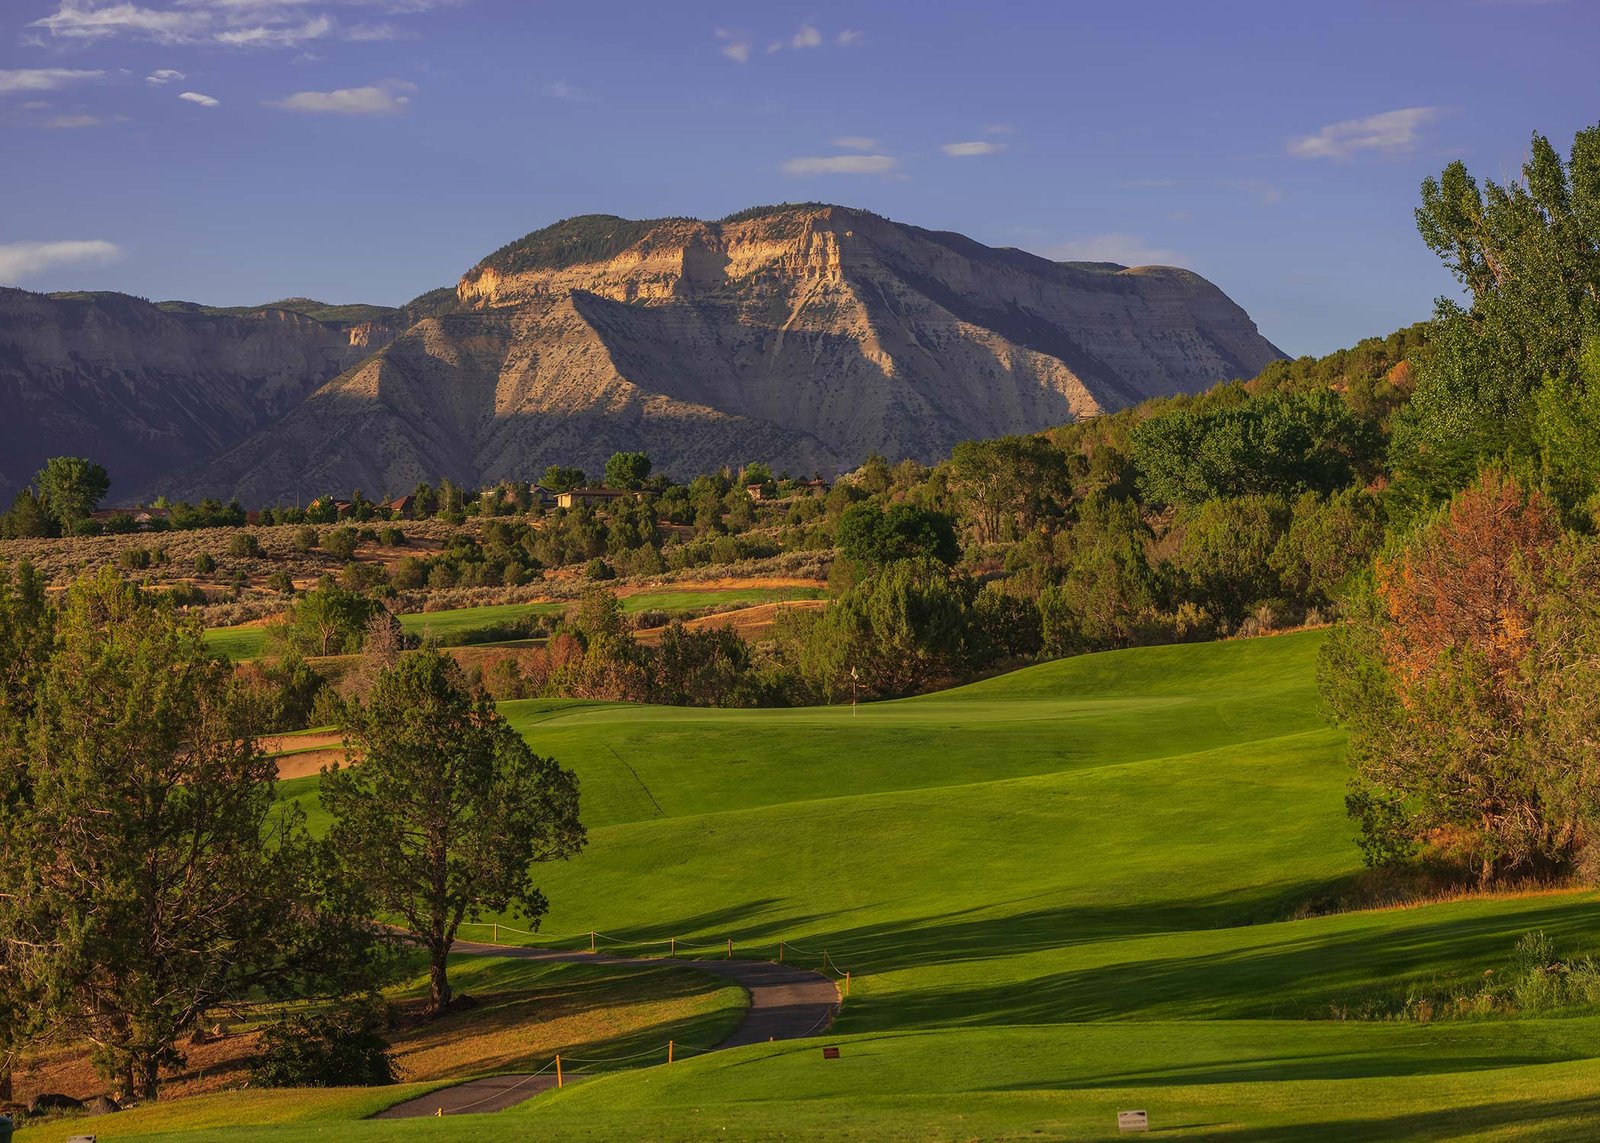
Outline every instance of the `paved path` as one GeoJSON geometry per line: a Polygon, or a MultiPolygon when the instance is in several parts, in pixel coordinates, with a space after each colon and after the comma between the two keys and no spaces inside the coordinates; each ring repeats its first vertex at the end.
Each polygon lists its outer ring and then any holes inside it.
{"type": "MultiPolygon", "coordinates": [[[[750,994],[751,1002],[739,1026],[715,1050],[775,1040],[801,1039],[826,1029],[841,1002],[835,982],[821,974],[792,966],[746,960],[670,960],[658,957],[635,958],[567,951],[459,942],[453,948],[454,953],[537,960],[649,966],[679,964],[738,983],[750,994]]],[[[404,1102],[378,1113],[374,1118],[400,1118],[500,1111],[555,1086],[555,1076],[522,1073],[472,1080],[404,1102]]]]}

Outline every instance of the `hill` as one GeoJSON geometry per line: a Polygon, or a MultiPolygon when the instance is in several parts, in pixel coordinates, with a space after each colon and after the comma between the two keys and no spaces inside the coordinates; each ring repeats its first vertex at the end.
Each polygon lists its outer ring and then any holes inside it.
{"type": "Polygon", "coordinates": [[[1197,275],[1175,268],[1060,263],[840,207],[808,204],[747,212],[721,222],[584,216],[533,233],[485,257],[460,280],[457,311],[424,318],[366,361],[324,387],[286,418],[213,462],[196,467],[165,490],[190,499],[213,494],[259,504],[293,498],[295,486],[396,491],[445,475],[470,486],[529,474],[554,461],[598,471],[612,451],[645,448],[663,471],[679,476],[760,457],[797,472],[852,467],[871,453],[934,460],[960,439],[1034,430],[1125,406],[1145,397],[1194,391],[1226,378],[1251,375],[1281,355],[1221,291],[1197,275]]]}
{"type": "Polygon", "coordinates": [[[0,287],[0,453],[0,503],[6,503],[50,455],[91,455],[112,472],[112,503],[129,503],[144,486],[176,469],[212,457],[288,413],[320,385],[369,355],[396,332],[384,312],[371,307],[346,307],[343,314],[321,307],[320,316],[285,302],[253,309],[217,310],[185,303],[154,304],[119,293],[39,294],[0,287]]]}

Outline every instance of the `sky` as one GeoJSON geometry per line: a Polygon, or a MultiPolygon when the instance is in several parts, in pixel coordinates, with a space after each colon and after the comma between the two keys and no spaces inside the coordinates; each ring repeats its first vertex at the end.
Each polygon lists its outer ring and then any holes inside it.
{"type": "Polygon", "coordinates": [[[485,254],[525,233],[576,213],[716,218],[755,204],[819,200],[867,208],[897,220],[1057,258],[1183,265],[1207,276],[1249,311],[1263,333],[1290,354],[1323,353],[1422,319],[1454,284],[1415,233],[1419,183],[1459,157],[1480,177],[1515,178],[1536,130],[1565,150],[1575,132],[1600,120],[1600,0],[1389,0],[1385,3],[1228,0],[710,3],[628,0],[572,5],[529,0],[0,0],[0,283],[35,290],[102,289],[230,306],[298,296],[393,305],[455,280],[485,254]]]}

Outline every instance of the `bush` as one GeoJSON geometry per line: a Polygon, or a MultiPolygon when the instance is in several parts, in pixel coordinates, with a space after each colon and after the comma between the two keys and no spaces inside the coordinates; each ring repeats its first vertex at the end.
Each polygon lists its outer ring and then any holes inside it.
{"type": "Polygon", "coordinates": [[[121,552],[119,558],[121,566],[130,570],[143,570],[149,568],[151,563],[151,553],[145,548],[130,548],[121,552]]]}
{"type": "Polygon", "coordinates": [[[616,575],[615,571],[604,559],[597,557],[588,562],[585,566],[585,578],[592,581],[601,581],[613,579],[616,575]]]}
{"type": "Polygon", "coordinates": [[[395,1082],[394,1066],[389,1044],[377,1031],[375,1014],[364,1010],[340,1010],[329,1014],[292,1016],[267,1029],[263,1036],[263,1050],[251,1069],[252,1082],[264,1087],[386,1086],[395,1082]]]}
{"type": "Polygon", "coordinates": [[[209,575],[215,572],[217,567],[216,561],[210,554],[202,552],[195,557],[193,566],[196,574],[203,575],[209,575]]]}
{"type": "Polygon", "coordinates": [[[262,553],[258,539],[253,533],[243,532],[233,536],[229,543],[228,552],[231,556],[246,558],[258,558],[262,553]]]}
{"type": "Polygon", "coordinates": [[[358,539],[356,531],[346,526],[329,530],[322,538],[322,549],[335,559],[348,562],[354,555],[358,539]]]}
{"type": "Polygon", "coordinates": [[[302,526],[295,531],[292,540],[292,544],[297,551],[306,552],[315,549],[319,546],[319,536],[316,528],[309,526],[302,526]]]}
{"type": "Polygon", "coordinates": [[[406,541],[404,534],[398,527],[389,526],[378,529],[377,534],[377,539],[380,544],[387,547],[395,547],[404,545],[406,541]]]}
{"type": "Polygon", "coordinates": [[[266,577],[265,584],[269,589],[285,595],[291,595],[295,591],[292,579],[287,572],[281,569],[276,569],[266,577]]]}

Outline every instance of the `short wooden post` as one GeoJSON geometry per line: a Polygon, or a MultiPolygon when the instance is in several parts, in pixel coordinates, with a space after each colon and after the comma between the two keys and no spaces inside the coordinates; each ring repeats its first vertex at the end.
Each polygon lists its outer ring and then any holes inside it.
{"type": "Polygon", "coordinates": [[[497,922],[493,926],[493,932],[492,943],[499,944],[499,926],[497,922]]]}
{"type": "Polygon", "coordinates": [[[591,954],[596,953],[596,933],[591,930],[591,954]]]}
{"type": "Polygon", "coordinates": [[[778,963],[782,964],[784,961],[784,956],[785,942],[781,940],[780,941],[778,963]]]}
{"type": "Polygon", "coordinates": [[[851,973],[848,970],[845,974],[844,983],[844,994],[847,999],[850,994],[851,973]]]}
{"type": "Polygon", "coordinates": [[[727,959],[733,959],[733,943],[732,938],[729,938],[727,942],[727,959]]]}
{"type": "Polygon", "coordinates": [[[561,1061],[561,1057],[558,1053],[555,1057],[557,1083],[558,1089],[563,1087],[563,1078],[561,1061]]]}
{"type": "Polygon", "coordinates": [[[674,1041],[669,1039],[668,1052],[668,1063],[671,1064],[674,1058],[674,1041]]]}
{"type": "Polygon", "coordinates": [[[676,940],[674,936],[673,938],[669,938],[669,955],[675,958],[676,952],[675,954],[676,940]]]}

